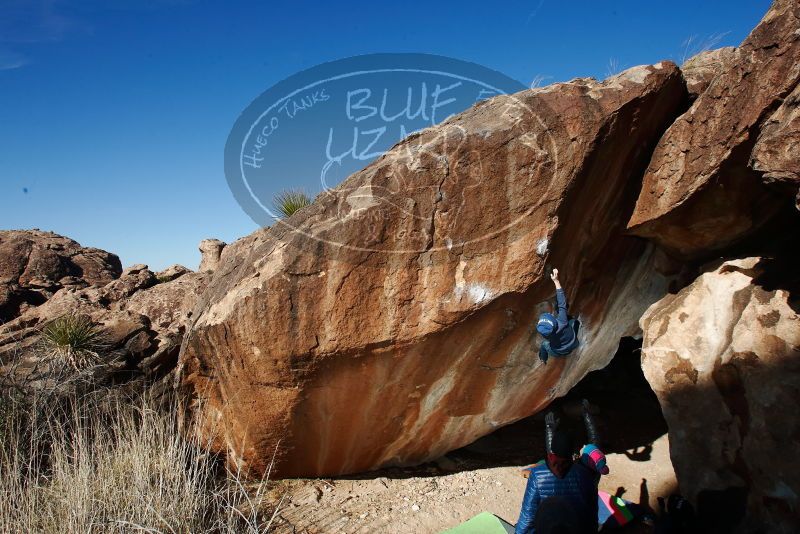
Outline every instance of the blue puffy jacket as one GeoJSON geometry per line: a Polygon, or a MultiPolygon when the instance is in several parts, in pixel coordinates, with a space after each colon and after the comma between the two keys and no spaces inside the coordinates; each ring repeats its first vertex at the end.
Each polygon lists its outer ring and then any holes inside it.
{"type": "MultiPolygon", "coordinates": [[[[569,469],[563,478],[558,478],[551,472],[546,463],[542,462],[531,469],[523,500],[519,519],[515,530],[515,534],[535,534],[537,513],[546,500],[552,498],[562,506],[552,508],[570,511],[568,516],[563,512],[561,519],[579,525],[580,532],[596,532],[598,515],[597,492],[599,473],[580,462],[575,462],[569,469]]],[[[560,519],[552,516],[547,521],[560,519]]]]}

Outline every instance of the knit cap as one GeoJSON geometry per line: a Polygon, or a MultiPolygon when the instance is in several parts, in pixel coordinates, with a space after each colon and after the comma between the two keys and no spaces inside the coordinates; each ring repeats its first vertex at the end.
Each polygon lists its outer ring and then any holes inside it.
{"type": "Polygon", "coordinates": [[[537,323],[537,330],[541,335],[546,337],[553,333],[556,327],[557,323],[555,318],[552,314],[548,313],[541,314],[537,323]]]}

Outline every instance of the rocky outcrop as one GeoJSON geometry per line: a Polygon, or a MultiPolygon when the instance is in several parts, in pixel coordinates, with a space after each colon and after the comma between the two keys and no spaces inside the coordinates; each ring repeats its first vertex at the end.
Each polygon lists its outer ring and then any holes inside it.
{"type": "Polygon", "coordinates": [[[141,352],[141,359],[137,365],[148,376],[162,376],[172,371],[177,364],[179,349],[199,297],[205,289],[210,278],[209,274],[204,272],[189,272],[171,280],[154,286],[146,290],[135,293],[132,297],[118,305],[117,309],[129,313],[134,313],[147,318],[148,326],[148,342],[141,352]]]}
{"type": "Polygon", "coordinates": [[[658,395],[669,426],[672,459],[682,492],[691,498],[718,530],[797,532],[800,471],[786,447],[797,440],[800,421],[787,406],[796,406],[800,387],[800,323],[797,296],[800,291],[793,255],[797,249],[799,168],[798,115],[800,68],[800,5],[796,1],[778,0],[741,46],[725,52],[704,54],[685,65],[684,78],[697,99],[664,135],[653,155],[629,227],[633,233],[650,239],[677,256],[696,261],[726,253],[757,252],[773,259],[753,257],[726,262],[699,277],[688,287],[652,306],[640,321],[644,332],[643,366],[649,382],[658,395]]]}
{"type": "Polygon", "coordinates": [[[686,112],[672,125],[658,144],[644,178],[642,189],[628,227],[633,233],[650,239],[684,257],[709,256],[751,234],[789,202],[783,193],[763,184],[761,176],[772,164],[777,174],[787,167],[780,162],[796,162],[799,154],[797,145],[785,129],[770,121],[791,122],[791,110],[777,116],[776,111],[797,86],[800,75],[800,7],[796,0],[776,0],[762,21],[734,52],[724,71],[717,75],[686,112]],[[756,153],[756,172],[748,166],[753,146],[762,131],[765,136],[761,150],[756,153]],[[767,152],[780,155],[780,161],[765,156],[767,152]]]}
{"type": "MultiPolygon", "coordinates": [[[[58,288],[64,281],[49,287],[56,292],[37,306],[28,308],[16,318],[0,326],[0,376],[13,372],[18,380],[28,378],[33,372],[47,374],[41,343],[42,329],[53,320],[66,315],[84,316],[103,333],[103,364],[93,378],[103,385],[140,378],[150,380],[165,376],[175,368],[181,341],[198,296],[206,287],[209,277],[208,273],[193,273],[180,266],[174,266],[161,273],[161,282],[146,266],[139,264],[111,274],[99,269],[92,271],[85,267],[87,279],[58,288]]],[[[52,243],[66,242],[78,246],[73,241],[53,234],[23,232],[31,251],[48,250],[52,243]]],[[[38,261],[37,271],[40,280],[58,280],[63,263],[38,261]]],[[[106,257],[107,253],[89,248],[89,257],[106,257]]],[[[84,265],[89,261],[81,257],[74,262],[84,265]]],[[[88,254],[82,250],[71,257],[88,254]]],[[[44,254],[39,253],[30,255],[36,259],[44,254]]],[[[21,232],[4,232],[4,234],[17,234],[21,232]]]]}
{"type": "Polygon", "coordinates": [[[652,147],[687,99],[679,70],[671,62],[633,68],[601,83],[586,78],[485,101],[435,127],[413,135],[292,217],[226,247],[181,351],[182,383],[194,400],[191,409],[201,435],[239,467],[259,475],[266,470],[277,448],[276,472],[280,475],[320,475],[362,471],[385,465],[420,462],[466,444],[504,424],[532,414],[563,393],[589,371],[603,366],[612,358],[621,335],[634,333],[643,308],[665,292],[665,278],[656,270],[657,255],[641,241],[622,234],[652,147]],[[560,267],[574,312],[581,317],[584,348],[567,359],[554,359],[545,367],[537,361],[533,319],[553,292],[544,267],[549,263],[560,267]]]}
{"type": "Polygon", "coordinates": [[[82,247],[75,241],[53,233],[36,230],[0,230],[0,323],[10,321],[29,308],[42,304],[62,287],[85,287],[90,285],[105,284],[119,277],[122,270],[119,258],[115,255],[96,248],[82,247]]]}
{"type": "Polygon", "coordinates": [[[199,271],[203,272],[215,270],[219,263],[222,252],[226,245],[223,241],[216,239],[206,239],[201,241],[198,247],[201,253],[201,262],[199,267],[199,271]]]}
{"type": "Polygon", "coordinates": [[[732,47],[722,47],[722,48],[700,52],[684,62],[681,68],[690,98],[694,100],[707,89],[717,76],[731,69],[736,58],[736,48],[732,47]]]}
{"type": "Polygon", "coordinates": [[[61,379],[60,362],[47,362],[46,348],[42,346],[42,332],[47,324],[61,317],[70,315],[85,318],[102,331],[104,349],[102,355],[105,365],[98,369],[97,382],[106,385],[112,383],[114,375],[123,374],[135,367],[136,360],[141,358],[140,352],[147,349],[148,331],[148,319],[143,316],[118,310],[118,304],[137,292],[152,286],[156,283],[154,275],[142,264],[125,269],[119,278],[105,285],[63,288],[47,301],[36,307],[28,310],[17,318],[0,326],[0,375],[13,377],[15,381],[25,382],[33,380],[38,381],[40,374],[44,384],[48,384],[47,377],[57,373],[61,379]]]}
{"type": "Polygon", "coordinates": [[[773,260],[749,258],[729,261],[708,272],[675,295],[669,295],[648,309],[640,321],[644,335],[642,365],[646,376],[660,400],[669,427],[671,456],[682,492],[703,507],[717,501],[727,508],[714,516],[734,521],[747,511],[748,531],[795,532],[800,528],[800,466],[795,455],[800,426],[800,417],[796,409],[800,400],[800,318],[797,311],[797,266],[782,267],[773,260]],[[791,279],[794,270],[794,286],[783,283],[791,279]]]}
{"type": "Polygon", "coordinates": [[[764,180],[783,183],[790,187],[795,194],[796,206],[800,210],[800,86],[797,86],[770,118],[765,122],[751,155],[751,165],[753,169],[762,173],[764,180]]]}

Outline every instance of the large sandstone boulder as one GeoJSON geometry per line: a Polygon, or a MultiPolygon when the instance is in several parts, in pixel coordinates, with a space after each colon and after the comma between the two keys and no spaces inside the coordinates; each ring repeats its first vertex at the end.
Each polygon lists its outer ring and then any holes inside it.
{"type": "Polygon", "coordinates": [[[800,529],[800,463],[797,461],[797,444],[800,435],[800,316],[798,316],[796,264],[782,269],[774,261],[755,257],[725,262],[675,295],[669,295],[649,308],[640,321],[643,333],[642,365],[647,378],[659,398],[669,429],[671,455],[682,492],[700,504],[701,510],[720,518],[735,519],[746,511],[749,527],[743,531],[796,532],[800,529]],[[705,506],[721,504],[725,510],[702,510],[705,506]],[[793,286],[785,283],[793,279],[793,286]]]}
{"type": "Polygon", "coordinates": [[[28,308],[42,303],[63,287],[83,287],[96,284],[105,284],[119,277],[122,270],[119,258],[115,255],[99,249],[83,247],[73,240],[53,233],[36,230],[0,230],[0,323],[10,321],[28,308]]]}
{"type": "Polygon", "coordinates": [[[781,191],[764,185],[760,172],[782,172],[789,165],[795,164],[800,153],[796,139],[773,121],[788,122],[793,115],[790,110],[776,116],[775,111],[797,86],[800,75],[800,4],[795,0],[776,0],[761,22],[722,66],[724,71],[716,75],[686,113],[676,120],[659,142],[644,178],[642,189],[628,227],[634,233],[648,238],[688,258],[707,256],[751,234],[780,210],[791,204],[781,191]],[[756,172],[749,167],[751,151],[763,128],[765,137],[756,158],[756,172]],[[778,156],[779,160],[766,156],[767,152],[778,156]]]}
{"type": "Polygon", "coordinates": [[[260,476],[277,452],[275,472],[282,476],[339,474],[435,458],[511,422],[536,412],[591,370],[605,366],[612,357],[621,336],[635,333],[641,312],[665,292],[665,277],[657,272],[658,256],[640,240],[622,234],[654,143],[686,103],[687,94],[679,71],[672,62],[633,68],[601,83],[586,78],[485,101],[431,129],[412,135],[370,165],[287,220],[226,246],[181,351],[182,383],[193,400],[190,407],[200,435],[238,467],[260,476]],[[538,363],[533,320],[554,292],[544,266],[559,266],[574,312],[581,317],[583,348],[568,358],[538,363]]]}

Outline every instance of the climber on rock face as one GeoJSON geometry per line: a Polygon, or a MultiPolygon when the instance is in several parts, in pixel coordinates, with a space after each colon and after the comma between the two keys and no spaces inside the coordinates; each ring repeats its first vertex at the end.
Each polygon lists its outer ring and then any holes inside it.
{"type": "Polygon", "coordinates": [[[599,439],[595,423],[589,411],[588,401],[583,400],[583,419],[586,427],[588,444],[582,448],[579,460],[575,460],[572,439],[567,432],[558,428],[558,422],[552,411],[547,414],[545,420],[545,438],[546,460],[525,468],[529,473],[519,519],[515,528],[515,534],[530,534],[548,532],[581,533],[598,531],[598,484],[601,475],[609,472],[604,455],[597,446],[599,439]]]}
{"type": "Polygon", "coordinates": [[[542,342],[539,349],[539,358],[545,365],[550,356],[561,357],[566,356],[576,349],[579,344],[578,335],[579,323],[576,319],[568,317],[567,312],[568,307],[565,294],[558,278],[558,270],[554,268],[550,276],[556,288],[557,311],[556,315],[549,313],[542,313],[539,317],[536,328],[539,333],[545,338],[542,342]]]}

